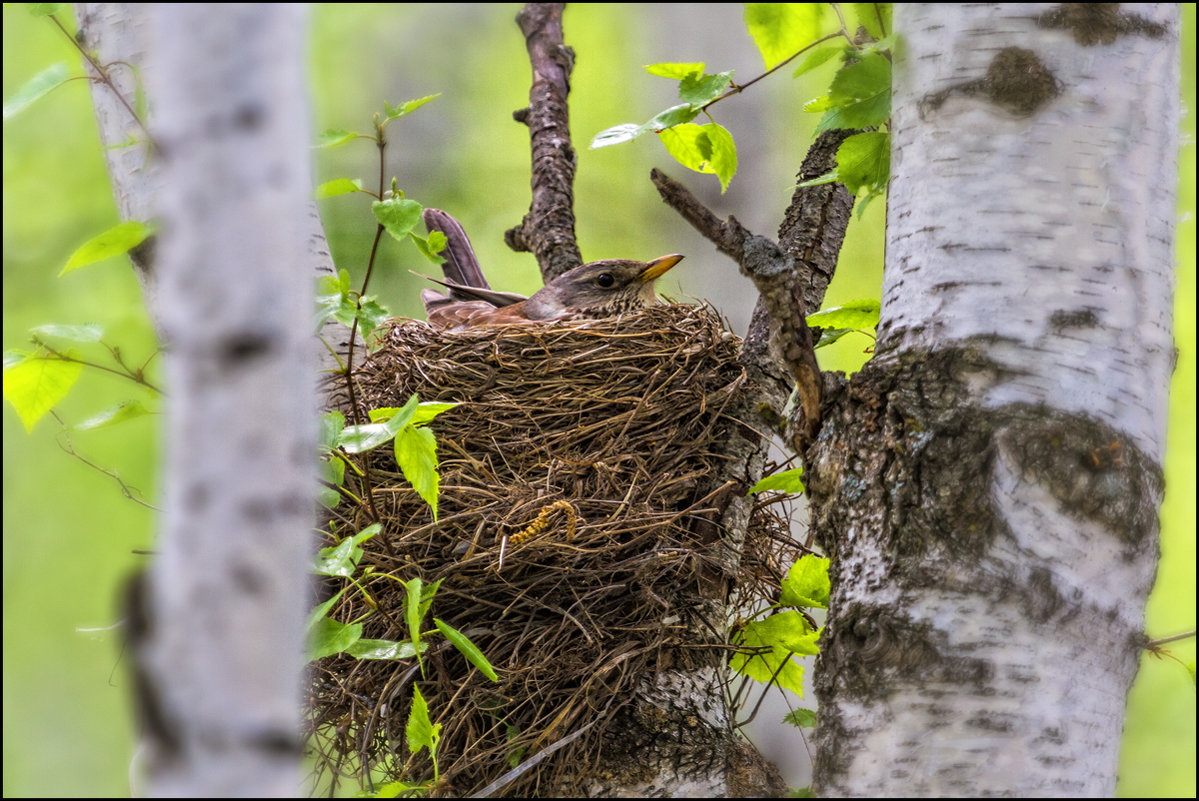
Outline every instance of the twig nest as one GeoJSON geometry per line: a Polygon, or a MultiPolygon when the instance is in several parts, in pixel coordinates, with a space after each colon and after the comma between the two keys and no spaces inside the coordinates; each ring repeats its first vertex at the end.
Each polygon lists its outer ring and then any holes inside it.
{"type": "MultiPolygon", "coordinates": [[[[366,544],[364,585],[379,610],[365,618],[365,637],[405,640],[402,584],[389,578],[443,580],[424,628],[430,630],[434,616],[469,635],[500,675],[491,683],[440,638],[425,656],[423,677],[415,662],[357,661],[343,654],[323,660],[314,680],[312,720],[328,769],[364,771],[375,764],[408,781],[432,777],[426,754],[411,759],[403,737],[414,681],[442,725],[439,765],[447,793],[474,793],[516,763],[598,717],[611,718],[646,673],[685,659],[721,666],[728,653],[694,648],[702,640],[721,647],[726,623],[694,618],[724,604],[732,588],[753,595],[778,576],[768,567],[771,537],[785,536],[785,525],[760,508],[730,576],[729,560],[722,557],[721,505],[749,489],[732,480],[727,442],[751,433],[744,412],[748,380],[739,360],[740,341],[710,308],[671,305],[617,318],[480,328],[450,335],[417,321],[397,320],[355,375],[365,408],[400,406],[415,392],[422,400],[460,403],[430,424],[437,438],[441,477],[438,519],[403,478],[387,447],[369,453],[369,474],[384,533],[366,544]]],[[[603,735],[601,724],[503,791],[525,793],[603,735]]],[[[341,504],[336,513],[342,537],[373,522],[368,509],[341,504]]],[[[348,622],[372,612],[360,592],[344,593],[334,616],[348,622]]]]}

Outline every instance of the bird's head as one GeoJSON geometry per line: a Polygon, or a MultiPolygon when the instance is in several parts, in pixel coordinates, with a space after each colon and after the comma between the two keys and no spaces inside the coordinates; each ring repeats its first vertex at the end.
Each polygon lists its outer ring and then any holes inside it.
{"type": "Polygon", "coordinates": [[[527,303],[538,310],[556,314],[573,312],[588,316],[609,316],[651,305],[658,302],[654,289],[654,281],[683,259],[683,255],[673,254],[645,262],[630,260],[606,260],[588,263],[570,270],[553,280],[529,298],[527,303]]]}

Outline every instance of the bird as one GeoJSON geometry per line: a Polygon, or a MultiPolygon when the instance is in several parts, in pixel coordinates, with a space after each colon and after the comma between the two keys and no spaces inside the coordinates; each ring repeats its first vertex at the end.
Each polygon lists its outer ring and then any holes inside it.
{"type": "Polygon", "coordinates": [[[572,269],[555,278],[531,296],[492,290],[483,274],[468,238],[458,221],[444,211],[427,207],[422,215],[429,231],[442,231],[448,241],[442,252],[444,280],[423,276],[448,289],[448,294],[427,289],[420,292],[429,323],[435,327],[453,331],[488,325],[503,325],[578,317],[596,318],[607,317],[658,304],[653,282],[684,258],[679,254],[666,255],[647,262],[624,259],[595,261],[572,269]]]}

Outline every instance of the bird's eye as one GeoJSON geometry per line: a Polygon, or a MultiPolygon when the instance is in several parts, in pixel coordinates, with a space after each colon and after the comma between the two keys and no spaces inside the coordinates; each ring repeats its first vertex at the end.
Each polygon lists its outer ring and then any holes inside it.
{"type": "Polygon", "coordinates": [[[615,282],[614,277],[608,273],[600,273],[595,280],[597,285],[603,288],[610,288],[615,282]]]}

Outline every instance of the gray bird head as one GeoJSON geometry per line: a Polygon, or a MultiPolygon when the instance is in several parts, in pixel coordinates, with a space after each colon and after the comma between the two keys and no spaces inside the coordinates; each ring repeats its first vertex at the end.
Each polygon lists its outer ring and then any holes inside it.
{"type": "Polygon", "coordinates": [[[530,297],[526,304],[532,318],[544,319],[570,312],[596,317],[613,315],[658,303],[654,288],[654,281],[683,259],[683,255],[673,254],[645,262],[630,260],[608,260],[593,262],[572,269],[556,278],[530,297]]]}

